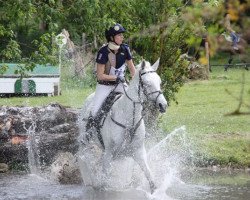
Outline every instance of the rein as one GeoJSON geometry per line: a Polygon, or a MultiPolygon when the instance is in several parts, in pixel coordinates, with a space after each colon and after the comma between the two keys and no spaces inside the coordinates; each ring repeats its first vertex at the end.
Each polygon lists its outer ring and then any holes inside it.
{"type": "MultiPolygon", "coordinates": [[[[125,126],[125,125],[118,122],[111,116],[111,120],[117,125],[121,127],[127,131],[129,131],[128,132],[130,136],[130,140],[131,142],[133,138],[137,129],[138,129],[141,124],[142,120],[144,116],[142,115],[139,121],[135,124],[135,108],[136,104],[138,104],[142,105],[143,103],[141,99],[141,88],[144,94],[146,97],[148,101],[150,95],[157,93],[159,93],[158,94],[155,100],[155,104],[156,104],[158,97],[163,93],[160,90],[148,93],[144,85],[143,86],[142,76],[149,73],[156,73],[156,71],[146,71],[148,72],[139,73],[139,86],[138,93],[139,101],[134,101],[127,93],[125,89],[125,86],[123,85],[124,92],[127,98],[131,101],[132,101],[133,105],[133,122],[132,126],[125,126]]],[[[144,111],[144,108],[143,109],[144,111]]]]}

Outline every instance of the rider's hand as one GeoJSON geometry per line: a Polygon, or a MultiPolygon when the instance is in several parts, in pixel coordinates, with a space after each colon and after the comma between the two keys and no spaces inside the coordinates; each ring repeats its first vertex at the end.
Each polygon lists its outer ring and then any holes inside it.
{"type": "Polygon", "coordinates": [[[125,77],[123,76],[117,76],[116,81],[116,83],[124,83],[125,81],[125,77]]]}

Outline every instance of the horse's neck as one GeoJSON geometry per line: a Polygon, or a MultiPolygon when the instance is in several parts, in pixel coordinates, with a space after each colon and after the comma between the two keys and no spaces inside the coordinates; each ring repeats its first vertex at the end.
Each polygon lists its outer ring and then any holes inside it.
{"type": "Polygon", "coordinates": [[[140,95],[138,91],[138,86],[137,88],[135,82],[131,82],[131,83],[128,89],[124,95],[115,103],[114,107],[113,112],[116,117],[120,117],[123,121],[129,124],[136,122],[141,119],[142,113],[142,106],[140,102],[140,95]]]}

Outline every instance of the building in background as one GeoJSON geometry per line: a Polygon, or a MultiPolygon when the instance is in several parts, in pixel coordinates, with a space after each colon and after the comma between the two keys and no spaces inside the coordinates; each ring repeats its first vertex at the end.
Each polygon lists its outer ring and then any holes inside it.
{"type": "Polygon", "coordinates": [[[42,65],[36,65],[36,66],[32,72],[27,72],[27,76],[26,77],[21,79],[19,74],[15,74],[15,69],[17,69],[19,64],[9,64],[3,63],[5,64],[0,64],[1,65],[9,66],[8,67],[7,71],[2,75],[0,73],[0,95],[12,95],[17,94],[22,95],[46,95],[50,96],[59,95],[60,93],[60,79],[59,68],[55,66],[47,65],[46,66],[42,65]]]}

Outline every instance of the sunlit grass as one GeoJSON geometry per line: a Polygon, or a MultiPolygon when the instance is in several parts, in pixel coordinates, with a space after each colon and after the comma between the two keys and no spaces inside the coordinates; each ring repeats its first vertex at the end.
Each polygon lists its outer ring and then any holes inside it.
{"type": "Polygon", "coordinates": [[[199,170],[197,171],[201,173],[194,173],[195,175],[196,176],[192,177],[192,182],[196,184],[203,184],[205,183],[207,185],[218,185],[222,186],[223,185],[234,185],[243,186],[247,184],[248,184],[249,179],[247,178],[245,173],[241,171],[236,171],[232,172],[229,174],[227,170],[225,172],[224,170],[218,171],[203,170],[199,170]],[[225,175],[226,173],[226,177],[225,175]]]}
{"type": "Polygon", "coordinates": [[[0,98],[0,107],[1,105],[10,106],[43,106],[47,105],[51,103],[58,103],[62,105],[67,107],[80,108],[83,104],[83,103],[86,98],[93,90],[90,88],[84,88],[86,89],[78,90],[66,90],[62,92],[62,95],[58,96],[46,97],[48,96],[28,97],[18,97],[4,98],[0,98]]]}
{"type": "MultiPolygon", "coordinates": [[[[250,103],[250,96],[249,92],[250,88],[250,72],[242,69],[231,69],[225,73],[222,67],[220,68],[215,68],[209,81],[196,81],[187,83],[177,95],[178,105],[172,104],[169,108],[167,113],[161,118],[162,126],[167,132],[171,132],[175,128],[184,125],[186,126],[188,134],[193,142],[197,152],[196,153],[200,158],[210,162],[206,164],[232,165],[241,167],[244,166],[250,166],[250,114],[246,115],[239,115],[227,116],[227,114],[234,112],[240,102],[226,92],[227,90],[236,97],[240,97],[240,92],[242,88],[242,74],[245,73],[245,90],[243,98],[245,103],[249,105],[250,103]],[[222,79],[221,77],[227,77],[222,79]]],[[[243,105],[240,110],[242,112],[250,113],[250,108],[245,105],[243,105]]]]}

